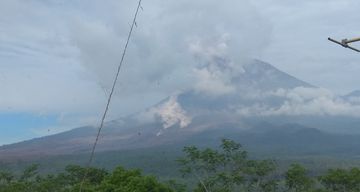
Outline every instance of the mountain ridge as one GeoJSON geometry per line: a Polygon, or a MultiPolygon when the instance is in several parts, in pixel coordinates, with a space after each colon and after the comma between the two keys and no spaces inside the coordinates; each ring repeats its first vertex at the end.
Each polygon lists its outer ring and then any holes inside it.
{"type": "MultiPolygon", "coordinates": [[[[251,64],[243,65],[244,72],[232,76],[229,85],[234,87],[234,92],[221,95],[210,95],[202,90],[189,90],[168,97],[146,110],[115,120],[106,123],[97,149],[99,151],[126,150],[182,144],[195,142],[194,138],[201,140],[200,144],[209,144],[221,136],[237,136],[246,140],[250,136],[254,138],[246,143],[261,147],[264,142],[282,148],[288,142],[288,146],[299,147],[295,142],[308,142],[306,136],[316,143],[316,137],[323,138],[323,143],[318,143],[319,146],[325,146],[334,138],[349,138],[353,141],[353,136],[327,133],[310,123],[304,125],[297,120],[295,115],[293,120],[287,116],[281,115],[274,116],[261,114],[265,111],[271,112],[275,109],[280,109],[286,104],[288,95],[284,94],[285,90],[299,89],[304,92],[318,88],[279,70],[267,63],[255,59],[251,64]],[[300,139],[293,135],[305,136],[300,139]],[[277,146],[276,141],[282,144],[277,146]],[[256,118],[251,117],[254,113],[256,118]],[[286,139],[288,137],[294,140],[286,139]]],[[[14,159],[29,158],[37,156],[48,156],[66,154],[88,153],[94,140],[97,130],[93,127],[87,126],[78,128],[65,132],[49,136],[34,139],[0,147],[0,159],[14,159]]],[[[352,148],[352,144],[340,139],[339,145],[347,145],[352,148]]],[[[298,119],[305,118],[300,115],[298,119]]],[[[329,120],[331,123],[332,116],[329,120]]]]}

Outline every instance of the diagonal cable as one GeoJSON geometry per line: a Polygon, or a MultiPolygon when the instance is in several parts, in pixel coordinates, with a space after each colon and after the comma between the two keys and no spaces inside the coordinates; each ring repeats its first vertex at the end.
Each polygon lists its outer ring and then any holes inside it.
{"type": "Polygon", "coordinates": [[[139,11],[141,7],[141,1],[143,0],[139,0],[135,14],[128,35],[126,43],[124,47],[121,59],[117,69],[117,72],[114,79],[112,86],[111,91],[107,100],[107,103],[103,114],[101,120],[100,126],[99,126],[95,141],[94,142],[89,160],[86,166],[86,170],[80,186],[80,192],[82,191],[83,185],[89,172],[89,168],[93,160],[96,148],[97,145],[100,137],[101,132],[103,128],[104,124],[109,108],[112,98],[113,94],[115,90],[119,75],[121,70],[128,46],[131,37],[133,32],[134,27],[137,25],[136,21],[139,11]]]}

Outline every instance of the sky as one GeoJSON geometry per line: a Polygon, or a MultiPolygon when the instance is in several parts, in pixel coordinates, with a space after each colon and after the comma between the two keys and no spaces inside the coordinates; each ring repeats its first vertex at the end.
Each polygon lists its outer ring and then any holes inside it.
{"type": "MultiPolygon", "coordinates": [[[[225,0],[220,2],[215,0],[167,0],[143,0],[142,7],[120,77],[108,119],[114,119],[139,111],[156,103],[172,94],[195,86],[197,88],[212,87],[216,93],[231,91],[226,85],[213,80],[214,77],[205,72],[202,65],[208,60],[210,55],[225,55],[236,64],[244,62],[251,58],[259,59],[270,63],[276,67],[302,80],[340,95],[359,89],[360,75],[359,54],[331,43],[326,38],[331,37],[339,39],[360,36],[359,15],[360,2],[356,0],[319,0],[305,1],[263,0],[225,0]]],[[[71,1],[59,0],[1,0],[0,5],[0,145],[56,133],[80,126],[89,125],[97,125],[106,102],[112,80],[114,76],[137,3],[135,0],[75,0],[71,1]]]]}

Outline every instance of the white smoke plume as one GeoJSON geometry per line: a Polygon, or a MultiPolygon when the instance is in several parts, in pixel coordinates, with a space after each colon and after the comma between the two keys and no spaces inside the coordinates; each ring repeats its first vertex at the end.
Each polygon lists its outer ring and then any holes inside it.
{"type": "Polygon", "coordinates": [[[192,117],[185,111],[177,100],[177,95],[172,95],[167,100],[160,104],[156,106],[152,107],[145,111],[136,114],[134,117],[138,122],[145,124],[149,123],[158,122],[160,121],[162,125],[162,129],[158,132],[158,136],[162,134],[165,130],[177,125],[181,128],[184,128],[191,124],[192,120],[192,117]]]}
{"type": "Polygon", "coordinates": [[[186,127],[191,123],[192,119],[187,115],[186,111],[182,109],[181,105],[177,102],[177,96],[171,96],[168,101],[153,109],[154,115],[160,118],[163,124],[163,129],[167,129],[177,124],[182,128],[186,127]]]}
{"type": "MultiPolygon", "coordinates": [[[[140,14],[137,22],[138,26],[133,35],[120,79],[119,91],[116,95],[121,99],[132,98],[133,102],[122,103],[132,105],[131,109],[140,104],[148,106],[180,90],[194,89],[200,92],[204,92],[210,95],[220,95],[233,92],[234,88],[230,81],[232,72],[241,71],[241,63],[248,58],[257,57],[266,46],[270,39],[271,27],[267,19],[261,16],[254,6],[248,1],[225,0],[220,3],[215,0],[204,0],[194,1],[190,0],[176,1],[169,1],[156,0],[143,2],[144,10],[140,14]]],[[[119,60],[121,50],[128,31],[128,23],[131,15],[130,6],[122,6],[134,4],[132,0],[124,0],[120,1],[112,1],[110,10],[119,9],[115,11],[109,11],[108,4],[96,7],[96,13],[103,15],[89,19],[79,16],[70,26],[71,40],[78,49],[80,60],[86,68],[96,74],[102,87],[108,90],[117,64],[119,60]]],[[[92,0],[88,7],[96,4],[92,0]]]]}
{"type": "Polygon", "coordinates": [[[233,93],[236,89],[231,81],[233,76],[237,75],[243,71],[241,64],[235,64],[230,58],[228,54],[228,42],[230,38],[229,34],[224,34],[218,39],[213,39],[210,41],[198,40],[190,44],[189,48],[191,52],[198,61],[199,63],[197,67],[193,71],[196,81],[194,85],[194,90],[198,92],[216,96],[226,94],[233,93]]]}

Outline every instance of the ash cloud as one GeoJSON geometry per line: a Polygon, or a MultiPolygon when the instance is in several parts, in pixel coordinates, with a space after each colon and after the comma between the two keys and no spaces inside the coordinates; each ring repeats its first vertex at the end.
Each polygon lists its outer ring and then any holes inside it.
{"type": "Polygon", "coordinates": [[[153,112],[155,116],[160,118],[163,124],[163,129],[167,129],[177,124],[182,128],[184,128],[188,126],[191,122],[192,121],[191,117],[188,116],[187,113],[181,106],[177,101],[177,96],[170,96],[169,100],[157,107],[152,109],[153,112]]]}
{"type": "Polygon", "coordinates": [[[231,81],[233,77],[233,73],[241,73],[243,70],[240,65],[236,65],[229,59],[228,50],[228,42],[230,38],[228,34],[224,34],[218,39],[205,42],[201,40],[196,41],[190,44],[189,48],[191,52],[198,61],[199,63],[197,67],[193,69],[193,75],[195,76],[196,82],[194,86],[194,90],[198,92],[207,94],[212,95],[220,95],[234,93],[236,88],[231,81]],[[237,66],[238,70],[235,69],[237,66]]]}
{"type": "Polygon", "coordinates": [[[135,114],[134,118],[139,122],[144,124],[149,123],[160,122],[162,126],[160,130],[157,135],[160,136],[165,130],[177,125],[181,128],[185,128],[192,123],[192,118],[189,113],[185,110],[183,108],[177,99],[178,95],[172,95],[166,100],[162,103],[161,103],[142,112],[135,114]]]}
{"type": "MultiPolygon", "coordinates": [[[[121,84],[117,95],[121,98],[131,96],[138,99],[139,93],[145,93],[153,96],[149,104],[161,99],[177,91],[192,89],[212,95],[219,95],[233,92],[234,88],[231,82],[231,73],[241,72],[241,64],[261,53],[264,48],[268,44],[271,32],[271,26],[267,20],[260,15],[254,6],[248,1],[239,2],[234,0],[226,0],[220,3],[214,0],[186,1],[163,1],[158,0],[149,2],[144,1],[144,11],[140,13],[138,24],[128,50],[128,53],[120,80],[121,84]]],[[[83,65],[96,74],[101,85],[108,89],[120,56],[127,32],[130,10],[124,10],[123,4],[131,1],[112,1],[114,7],[123,10],[110,13],[106,10],[98,9],[99,13],[111,14],[112,19],[106,18],[102,20],[89,21],[81,17],[71,24],[71,36],[75,46],[79,49],[79,55],[83,65]]]]}

